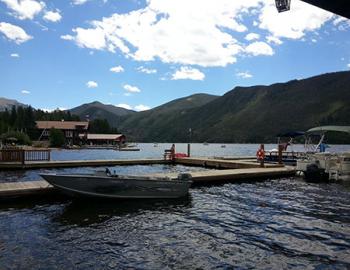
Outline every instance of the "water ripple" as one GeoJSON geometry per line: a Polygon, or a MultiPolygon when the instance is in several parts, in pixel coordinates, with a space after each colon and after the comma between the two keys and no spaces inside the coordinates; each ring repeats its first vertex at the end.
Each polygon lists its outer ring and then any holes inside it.
{"type": "Polygon", "coordinates": [[[342,184],[310,184],[296,178],[286,178],[261,182],[247,182],[217,186],[198,187],[191,190],[191,194],[186,199],[165,201],[78,201],[74,200],[6,205],[1,205],[0,216],[0,269],[123,269],[127,268],[138,269],[317,269],[350,269],[350,193],[347,186],[342,184]]]}

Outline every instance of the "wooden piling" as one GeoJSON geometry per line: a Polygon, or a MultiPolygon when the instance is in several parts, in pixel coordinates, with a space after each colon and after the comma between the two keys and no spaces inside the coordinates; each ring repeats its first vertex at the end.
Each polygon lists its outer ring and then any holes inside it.
{"type": "Polygon", "coordinates": [[[281,144],[279,144],[278,147],[278,164],[283,164],[282,159],[282,152],[284,148],[285,147],[281,144]]]}

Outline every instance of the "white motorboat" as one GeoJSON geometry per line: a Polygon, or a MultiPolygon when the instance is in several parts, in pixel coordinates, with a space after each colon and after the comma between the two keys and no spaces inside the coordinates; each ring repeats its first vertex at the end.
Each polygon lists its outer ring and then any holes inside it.
{"type": "MultiPolygon", "coordinates": [[[[338,153],[321,152],[319,153],[313,153],[305,154],[304,157],[297,160],[297,165],[296,170],[303,173],[306,179],[315,181],[322,180],[350,180],[350,152],[338,153]]],[[[350,126],[322,126],[320,127],[313,128],[307,131],[309,133],[314,133],[316,132],[321,133],[321,138],[316,148],[326,150],[323,146],[326,132],[336,131],[339,132],[344,132],[350,134],[350,126]]]]}

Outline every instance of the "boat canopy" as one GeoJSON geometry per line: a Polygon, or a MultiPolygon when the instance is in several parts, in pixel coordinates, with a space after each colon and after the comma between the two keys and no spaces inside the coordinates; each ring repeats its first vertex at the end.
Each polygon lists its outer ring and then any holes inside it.
{"type": "Polygon", "coordinates": [[[350,135],[350,126],[320,126],[318,127],[312,128],[308,130],[307,129],[307,133],[324,133],[330,131],[342,132],[349,133],[350,135]]]}

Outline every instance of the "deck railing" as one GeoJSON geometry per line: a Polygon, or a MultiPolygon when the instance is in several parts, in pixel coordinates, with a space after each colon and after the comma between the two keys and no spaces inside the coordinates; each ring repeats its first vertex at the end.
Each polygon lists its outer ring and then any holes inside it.
{"type": "Polygon", "coordinates": [[[0,152],[0,162],[20,162],[23,164],[27,161],[49,161],[50,159],[50,150],[48,149],[35,150],[29,149],[20,149],[17,148],[13,149],[1,149],[0,152]]]}
{"type": "Polygon", "coordinates": [[[24,160],[27,161],[49,161],[50,159],[50,150],[48,149],[44,149],[46,150],[24,150],[24,160]]]}
{"type": "Polygon", "coordinates": [[[23,150],[19,149],[3,149],[1,150],[0,151],[0,162],[21,162],[23,159],[23,150]]]}

